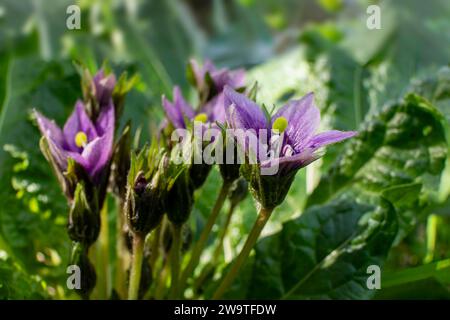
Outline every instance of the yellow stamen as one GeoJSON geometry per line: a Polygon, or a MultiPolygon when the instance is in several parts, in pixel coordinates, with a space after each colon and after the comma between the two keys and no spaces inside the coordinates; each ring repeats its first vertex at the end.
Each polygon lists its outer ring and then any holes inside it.
{"type": "Polygon", "coordinates": [[[195,116],[194,121],[200,121],[198,122],[206,123],[208,119],[208,117],[206,113],[200,113],[195,116]]]}
{"type": "Polygon", "coordinates": [[[87,144],[88,140],[87,135],[83,132],[81,131],[77,133],[75,137],[75,143],[77,147],[82,148],[82,147],[84,148],[87,144]]]}
{"type": "Polygon", "coordinates": [[[278,133],[281,133],[285,131],[288,125],[288,121],[287,120],[285,117],[278,117],[273,123],[272,128],[274,131],[278,131],[278,133]]]}

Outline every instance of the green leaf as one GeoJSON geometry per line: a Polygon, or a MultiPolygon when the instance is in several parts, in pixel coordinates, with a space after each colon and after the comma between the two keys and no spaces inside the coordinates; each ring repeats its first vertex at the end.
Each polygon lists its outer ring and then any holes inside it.
{"type": "Polygon", "coordinates": [[[450,259],[448,259],[412,268],[387,273],[383,274],[382,279],[382,286],[383,288],[395,286],[406,283],[413,282],[430,278],[434,278],[439,281],[439,280],[446,284],[450,284],[450,259]]]}
{"type": "Polygon", "coordinates": [[[450,300],[450,290],[446,287],[434,279],[430,278],[428,279],[413,282],[409,282],[401,285],[385,288],[382,286],[380,291],[379,289],[373,299],[390,300],[421,300],[425,299],[430,300],[450,300]]]}
{"type": "Polygon", "coordinates": [[[368,277],[367,266],[376,264],[381,267],[397,232],[397,222],[395,210],[389,202],[381,199],[378,206],[371,206],[343,199],[321,206],[313,206],[296,219],[285,223],[281,231],[260,241],[257,245],[253,263],[247,265],[242,272],[247,277],[251,271],[251,280],[238,279],[230,289],[227,298],[274,299],[361,299],[368,298],[374,293],[365,286],[368,277]]]}
{"type": "Polygon", "coordinates": [[[13,299],[43,299],[47,297],[44,289],[45,283],[36,276],[29,276],[12,258],[7,255],[5,251],[0,250],[0,300],[13,299]]]}
{"type": "MultiPolygon", "coordinates": [[[[346,145],[346,150],[322,177],[317,187],[308,199],[307,206],[324,203],[343,194],[350,195],[368,203],[373,203],[385,189],[403,186],[407,188],[418,190],[417,184],[421,184],[422,188],[416,196],[392,202],[400,211],[401,231],[407,232],[416,221],[432,193],[438,189],[440,176],[443,170],[447,154],[447,144],[444,126],[442,122],[443,116],[436,108],[420,96],[410,94],[401,101],[388,105],[380,112],[369,118],[359,132],[358,136],[346,145]]],[[[396,195],[401,195],[401,190],[397,189],[396,195]]],[[[387,197],[393,193],[386,192],[387,197]]]]}
{"type": "MultiPolygon", "coordinates": [[[[420,94],[436,106],[442,113],[445,117],[441,121],[446,130],[447,141],[449,142],[449,148],[450,146],[450,108],[448,108],[450,101],[450,68],[446,65],[438,71],[422,78],[413,80],[408,90],[408,91],[420,94]]],[[[446,167],[442,178],[437,201],[439,208],[434,208],[434,212],[441,211],[448,211],[448,206],[445,202],[449,200],[448,198],[450,194],[450,151],[447,155],[446,167]]]]}
{"type": "Polygon", "coordinates": [[[46,282],[53,288],[66,278],[64,265],[68,257],[69,240],[65,228],[68,208],[60,187],[52,173],[51,167],[45,160],[39,149],[39,131],[29,118],[29,109],[35,107],[61,124],[63,118],[68,115],[75,101],[79,85],[71,64],[49,63],[33,56],[36,52],[30,51],[20,56],[12,53],[13,62],[9,67],[7,74],[8,98],[2,109],[2,118],[0,140],[0,199],[5,205],[0,208],[0,233],[15,263],[21,265],[26,273],[45,275],[46,282]],[[50,250],[60,257],[58,263],[48,262],[46,253],[50,250]],[[37,255],[43,258],[38,260],[37,255]]]}

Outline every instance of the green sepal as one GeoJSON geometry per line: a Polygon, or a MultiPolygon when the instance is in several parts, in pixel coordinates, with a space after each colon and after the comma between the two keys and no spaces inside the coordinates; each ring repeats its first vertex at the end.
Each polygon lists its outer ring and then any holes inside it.
{"type": "Polygon", "coordinates": [[[257,164],[250,164],[246,163],[241,166],[241,173],[248,183],[250,192],[256,201],[263,207],[267,209],[273,209],[283,202],[288,192],[298,170],[294,170],[290,172],[281,174],[279,170],[275,175],[261,175],[261,167],[257,164]]]}

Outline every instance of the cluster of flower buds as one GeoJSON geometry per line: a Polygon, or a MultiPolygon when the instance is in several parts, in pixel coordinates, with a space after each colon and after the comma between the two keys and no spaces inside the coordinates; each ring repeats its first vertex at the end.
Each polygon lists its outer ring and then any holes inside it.
{"type": "Polygon", "coordinates": [[[131,158],[131,164],[128,176],[128,180],[124,212],[125,213],[129,229],[134,234],[145,236],[159,225],[165,211],[165,198],[167,194],[165,183],[165,178],[162,171],[162,165],[165,155],[160,152],[152,144],[152,147],[144,147],[138,154],[132,153],[131,158]]]}

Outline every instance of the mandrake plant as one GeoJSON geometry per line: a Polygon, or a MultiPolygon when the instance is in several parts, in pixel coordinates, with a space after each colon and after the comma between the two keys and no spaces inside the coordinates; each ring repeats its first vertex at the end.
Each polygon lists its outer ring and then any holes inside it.
{"type": "MultiPolygon", "coordinates": [[[[247,265],[252,263],[249,258],[266,224],[285,199],[298,171],[321,157],[323,147],[354,137],[358,133],[333,130],[319,133],[320,113],[314,102],[314,94],[310,93],[299,99],[292,99],[275,112],[269,112],[264,105],[260,106],[255,102],[256,86],[246,86],[244,70],[217,69],[209,60],[201,66],[196,61],[189,61],[187,74],[198,95],[198,106],[194,107],[186,101],[178,87],[174,87],[172,100],[162,96],[162,106],[166,116],[151,141],[139,148],[132,148],[131,122],[119,134],[119,125],[127,92],[133,87],[136,77],[120,76],[119,80],[104,67],[94,75],[81,68],[83,98],[76,102],[74,110],[62,128],[39,112],[34,110],[36,122],[42,135],[40,145],[42,152],[54,171],[68,202],[68,216],[67,231],[72,243],[70,265],[77,265],[80,271],[80,281],[75,290],[84,299],[88,299],[96,286],[105,286],[98,281],[105,281],[102,266],[91,263],[89,250],[99,237],[101,226],[108,216],[105,198],[109,192],[117,199],[118,238],[115,266],[116,278],[107,297],[123,299],[178,299],[203,297],[217,299],[225,298],[247,265]],[[222,179],[222,185],[209,215],[196,240],[190,244],[188,223],[196,203],[196,191],[202,187],[214,164],[192,160],[207,147],[207,142],[237,155],[231,163],[224,155],[218,166],[222,179]],[[243,246],[225,269],[217,270],[232,217],[248,190],[253,198],[258,215],[249,233],[243,236],[243,246]],[[201,265],[200,260],[210,243],[212,231],[216,224],[219,228],[207,266],[201,265]],[[213,131],[220,134],[226,131],[233,134],[231,139],[218,139],[213,131]],[[225,219],[219,219],[223,207],[228,198],[230,203],[225,219]],[[199,130],[203,139],[199,142],[195,139],[194,130],[199,130]],[[182,142],[178,141],[180,131],[188,134],[182,142]],[[243,139],[237,132],[246,132],[243,139]]],[[[388,236],[381,241],[393,243],[391,225],[386,222],[392,215],[393,206],[387,193],[376,208],[348,202],[345,198],[325,209],[323,215],[332,214],[328,219],[353,212],[371,212],[372,223],[367,224],[360,233],[362,241],[376,231],[388,236]]],[[[408,97],[404,108],[406,113],[418,103],[417,97],[408,97]]],[[[299,284],[285,289],[284,297],[297,292],[299,284]]],[[[301,224],[288,226],[295,232],[306,228],[301,224]]],[[[324,194],[313,194],[311,200],[320,199],[324,194]]],[[[281,255],[290,249],[279,246],[281,255]]],[[[299,247],[308,238],[299,237],[299,247]]],[[[347,166],[344,153],[341,168],[347,166]]],[[[314,219],[308,211],[305,219],[314,219]]],[[[423,107],[424,116],[431,110],[423,107]]],[[[309,228],[317,227],[313,221],[309,228]]],[[[335,185],[330,181],[330,191],[335,185]]]]}

